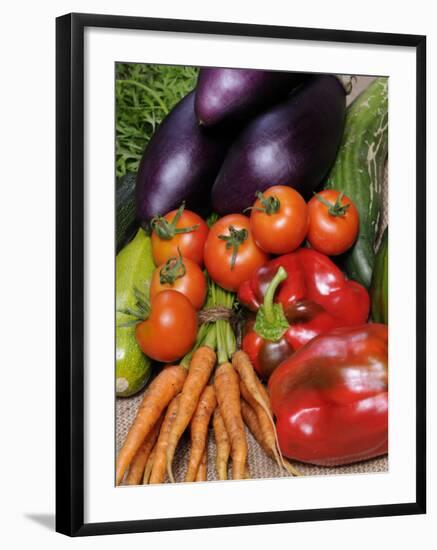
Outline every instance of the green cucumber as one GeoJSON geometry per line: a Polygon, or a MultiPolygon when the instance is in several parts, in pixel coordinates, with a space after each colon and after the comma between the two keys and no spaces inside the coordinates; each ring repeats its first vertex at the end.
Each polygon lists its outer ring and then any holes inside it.
{"type": "Polygon", "coordinates": [[[340,190],[356,204],[360,218],[360,228],[356,243],[345,255],[345,268],[348,275],[368,288],[370,287],[375,257],[375,243],[382,206],[382,189],[385,163],[388,151],[388,79],[381,77],[372,82],[352,103],[347,110],[344,132],[338,155],[323,188],[340,190]]]}
{"type": "Polygon", "coordinates": [[[372,305],[371,309],[372,313],[372,318],[374,322],[388,324],[388,228],[386,228],[383,235],[380,246],[377,253],[374,268],[370,295],[372,305]]]}
{"type": "Polygon", "coordinates": [[[142,389],[149,379],[151,372],[151,360],[143,354],[136,342],[134,326],[120,326],[129,321],[133,318],[119,311],[129,308],[135,308],[137,301],[134,292],[135,287],[147,293],[154,266],[151,250],[151,240],[142,229],[139,229],[134,239],[124,247],[116,257],[116,395],[126,397],[134,394],[142,389]]]}
{"type": "Polygon", "coordinates": [[[135,195],[136,177],[136,173],[128,173],[117,181],[116,190],[116,249],[117,253],[121,250],[123,246],[131,240],[139,226],[136,216],[135,195]]]}

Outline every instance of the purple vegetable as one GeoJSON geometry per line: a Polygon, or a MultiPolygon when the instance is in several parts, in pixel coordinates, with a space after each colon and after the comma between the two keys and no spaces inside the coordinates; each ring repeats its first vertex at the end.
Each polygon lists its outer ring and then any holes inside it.
{"type": "Polygon", "coordinates": [[[137,216],[142,223],[149,222],[154,215],[163,215],[176,208],[184,201],[189,209],[202,213],[208,212],[210,205],[210,190],[226,153],[228,141],[221,132],[212,132],[200,127],[194,113],[194,92],[191,92],[177,104],[164,120],[154,134],[144,152],[137,175],[136,196],[137,216]]]}
{"type": "Polygon", "coordinates": [[[247,69],[202,68],[199,72],[196,94],[195,105],[196,116],[201,124],[208,127],[225,122],[235,123],[247,118],[257,112],[263,107],[270,105],[284,97],[295,87],[306,79],[307,75],[296,73],[247,69]]]}
{"type": "Polygon", "coordinates": [[[309,82],[299,88],[286,100],[254,118],[246,127],[231,147],[223,163],[212,190],[212,203],[214,211],[221,215],[233,212],[241,212],[253,204],[256,191],[263,191],[273,185],[285,185],[295,188],[307,198],[323,178],[334,161],[343,131],[345,114],[345,91],[335,76],[322,75],[313,77],[309,82]]]}

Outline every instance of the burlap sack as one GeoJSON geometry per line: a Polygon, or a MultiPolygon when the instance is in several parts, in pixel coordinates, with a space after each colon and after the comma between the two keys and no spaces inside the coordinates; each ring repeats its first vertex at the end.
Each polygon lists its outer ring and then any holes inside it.
{"type": "MultiPolygon", "coordinates": [[[[302,475],[329,475],[386,472],[388,468],[388,458],[386,456],[350,465],[328,468],[298,463],[294,463],[302,475]]],[[[249,453],[248,460],[251,479],[288,477],[287,473],[283,471],[266,455],[252,436],[247,430],[248,449],[249,453]]],[[[117,453],[122,445],[135,416],[144,392],[130,398],[116,398],[116,441],[117,453]]],[[[183,481],[186,469],[189,452],[189,439],[185,435],[177,450],[174,463],[174,473],[176,481],[183,481]]],[[[211,429],[208,441],[208,453],[207,476],[209,481],[216,480],[215,471],[215,463],[216,453],[213,433],[211,429]]],[[[358,77],[352,92],[347,98],[348,104],[375,79],[371,77],[358,77]]],[[[387,173],[386,173],[383,197],[383,212],[380,236],[387,223],[387,173]]]]}

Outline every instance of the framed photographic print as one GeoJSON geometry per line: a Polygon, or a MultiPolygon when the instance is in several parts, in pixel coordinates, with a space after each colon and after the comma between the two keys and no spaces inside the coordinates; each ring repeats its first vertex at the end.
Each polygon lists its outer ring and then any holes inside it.
{"type": "Polygon", "coordinates": [[[57,19],[57,531],[73,536],[425,513],[425,43],[422,36],[69,13],[57,19]]]}

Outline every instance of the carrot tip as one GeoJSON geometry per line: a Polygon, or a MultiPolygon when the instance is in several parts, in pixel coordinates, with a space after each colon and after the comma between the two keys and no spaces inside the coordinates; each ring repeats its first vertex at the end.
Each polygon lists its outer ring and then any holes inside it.
{"type": "Polygon", "coordinates": [[[175,479],[173,474],[171,466],[168,466],[167,471],[168,476],[171,483],[175,483],[175,479]]]}

